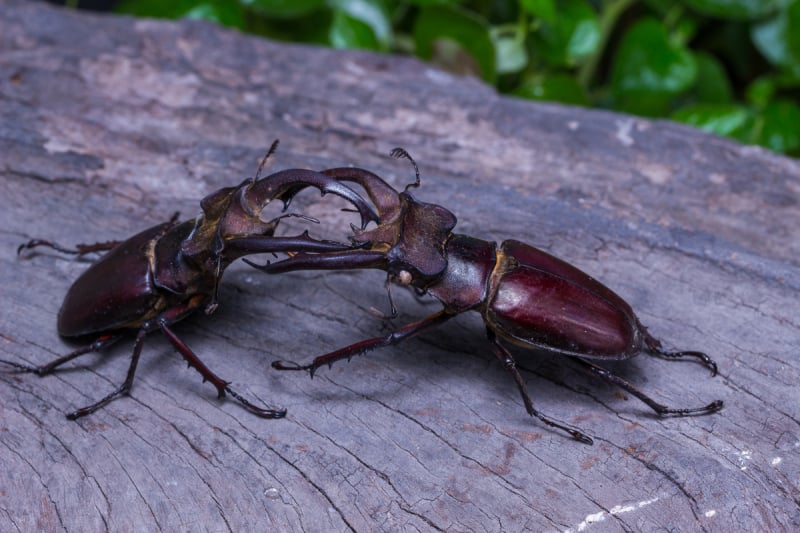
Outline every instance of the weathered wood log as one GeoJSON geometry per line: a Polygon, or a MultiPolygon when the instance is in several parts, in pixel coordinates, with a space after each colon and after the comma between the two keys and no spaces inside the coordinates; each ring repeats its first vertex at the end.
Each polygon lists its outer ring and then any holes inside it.
{"type": "MultiPolygon", "coordinates": [[[[270,370],[269,362],[282,358],[301,361],[383,331],[369,307],[388,307],[379,272],[302,273],[272,277],[235,265],[225,276],[218,313],[190,318],[175,329],[209,366],[247,395],[290,410],[286,420],[261,420],[214,394],[158,334],[148,339],[132,393],[78,423],[65,420],[63,412],[91,402],[121,382],[129,360],[130,343],[92,355],[47,378],[0,371],[0,531],[252,530],[643,531],[787,531],[800,529],[800,268],[800,163],[667,122],[504,98],[474,80],[455,78],[411,59],[271,43],[199,22],[161,22],[78,13],[30,2],[3,0],[0,4],[0,150],[2,156],[0,358],[33,364],[48,361],[75,346],[57,337],[54,321],[64,292],[88,263],[52,252],[18,259],[14,248],[33,236],[70,244],[125,238],[180,211],[194,217],[203,195],[251,175],[273,138],[283,142],[270,168],[325,168],[350,164],[373,169],[399,187],[413,178],[407,163],[386,157],[392,146],[404,146],[420,164],[424,181],[415,196],[447,206],[460,217],[458,231],[489,239],[516,238],[547,249],[593,274],[629,300],[651,332],[675,348],[705,350],[718,361],[721,375],[713,379],[698,365],[641,357],[611,366],[616,372],[670,405],[700,405],[719,398],[727,404],[721,413],[705,417],[659,419],[637,400],[585,374],[563,357],[517,350],[532,397],[543,413],[592,434],[595,446],[581,445],[527,417],[511,378],[491,354],[478,316],[464,316],[413,341],[319,371],[316,378],[270,370]]],[[[310,193],[297,205],[343,239],[349,218],[325,199],[310,193]]],[[[436,304],[399,293],[400,325],[437,309],[436,304]]]]}

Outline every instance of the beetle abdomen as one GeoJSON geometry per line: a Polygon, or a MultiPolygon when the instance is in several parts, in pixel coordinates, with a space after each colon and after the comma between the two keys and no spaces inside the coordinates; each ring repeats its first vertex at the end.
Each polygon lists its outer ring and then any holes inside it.
{"type": "Polygon", "coordinates": [[[152,251],[146,251],[152,242],[168,228],[170,222],[149,228],[117,246],[102,257],[81,275],[72,285],[66,295],[58,315],[58,330],[60,335],[70,337],[102,332],[135,325],[152,310],[158,298],[152,282],[151,263],[152,251]]]}
{"type": "Polygon", "coordinates": [[[557,351],[580,357],[622,359],[632,356],[640,350],[643,339],[637,322],[629,306],[615,293],[580,270],[540,250],[516,241],[507,241],[502,244],[500,258],[505,265],[497,269],[492,285],[495,290],[485,312],[488,323],[501,335],[519,344],[557,351]]]}

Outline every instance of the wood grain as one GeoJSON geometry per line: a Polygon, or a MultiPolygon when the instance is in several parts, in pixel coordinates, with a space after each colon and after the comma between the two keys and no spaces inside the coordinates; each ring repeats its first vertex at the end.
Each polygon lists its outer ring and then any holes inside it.
{"type": "MultiPolygon", "coordinates": [[[[392,147],[404,146],[420,164],[424,182],[415,197],[446,206],[459,216],[458,231],[488,239],[517,238],[559,255],[600,279],[630,301],[646,326],[672,348],[705,350],[717,360],[721,374],[713,380],[701,366],[642,357],[612,366],[614,371],[669,405],[700,405],[719,398],[727,405],[719,415],[658,419],[646,406],[556,356],[516,351],[538,409],[593,436],[594,447],[577,443],[527,417],[511,379],[491,354],[478,316],[463,316],[415,340],[307,376],[273,371],[268,364],[278,358],[300,361],[385,331],[368,308],[388,308],[381,272],[299,273],[271,278],[237,264],[227,272],[217,313],[185,320],[175,329],[209,366],[249,397],[290,410],[286,420],[260,420],[230,401],[220,401],[159,335],[148,338],[132,394],[80,422],[67,422],[63,413],[96,400],[122,381],[131,346],[125,342],[46,378],[0,371],[0,531],[523,531],[794,531],[800,529],[800,268],[800,163],[670,123],[501,97],[475,80],[453,77],[410,59],[271,43],[198,22],[162,22],[78,13],[20,0],[0,3],[0,276],[0,359],[40,364],[72,349],[54,330],[62,295],[87,264],[52,252],[17,258],[15,247],[33,236],[70,244],[125,238],[180,211],[194,217],[204,195],[251,175],[273,138],[283,141],[270,169],[361,165],[400,187],[414,177],[407,163],[386,157],[392,147]]],[[[322,219],[321,227],[343,239],[350,217],[328,199],[311,193],[299,199],[297,209],[322,219]]],[[[401,325],[437,310],[437,303],[397,291],[401,325]]]]}

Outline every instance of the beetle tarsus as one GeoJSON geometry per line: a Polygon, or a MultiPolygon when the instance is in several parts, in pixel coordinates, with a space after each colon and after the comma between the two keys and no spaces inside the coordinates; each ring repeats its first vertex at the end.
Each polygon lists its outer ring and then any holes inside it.
{"type": "Polygon", "coordinates": [[[66,418],[73,421],[90,414],[109,403],[113,400],[121,396],[130,394],[130,386],[127,387],[124,385],[99,401],[95,403],[66,414],[66,418]]]}
{"type": "Polygon", "coordinates": [[[94,252],[102,252],[109,251],[118,245],[123,241],[108,241],[89,244],[79,244],[72,248],[68,248],[54,242],[40,239],[32,239],[27,242],[20,245],[17,249],[17,255],[19,255],[25,250],[29,250],[41,246],[48,247],[61,253],[80,256],[94,252]]]}
{"type": "Polygon", "coordinates": [[[289,361],[280,360],[276,360],[271,363],[272,368],[279,370],[295,371],[310,370],[313,365],[301,365],[297,363],[289,361]]]}
{"type": "Polygon", "coordinates": [[[700,363],[709,368],[712,374],[712,377],[716,376],[718,372],[717,365],[710,356],[709,356],[703,352],[695,351],[665,352],[657,349],[650,352],[659,357],[670,360],[679,360],[689,358],[697,359],[700,363]]]}
{"type": "Polygon", "coordinates": [[[39,376],[44,376],[49,374],[65,363],[85,354],[99,351],[111,345],[120,339],[123,335],[103,335],[91,343],[53,360],[45,364],[37,366],[27,365],[5,360],[0,360],[0,362],[14,368],[19,372],[29,373],[33,373],[39,376]]]}
{"type": "Polygon", "coordinates": [[[285,417],[287,411],[284,409],[262,408],[255,405],[234,391],[230,386],[226,386],[224,390],[234,398],[248,411],[260,417],[264,418],[277,419],[285,417]]]}
{"type": "Polygon", "coordinates": [[[619,387],[625,390],[642,401],[654,411],[661,416],[688,416],[704,414],[709,414],[718,411],[722,408],[723,404],[722,400],[717,400],[703,407],[689,408],[671,408],[654,400],[622,378],[615,375],[606,369],[581,358],[575,358],[576,361],[591,373],[610,383],[619,387]]]}

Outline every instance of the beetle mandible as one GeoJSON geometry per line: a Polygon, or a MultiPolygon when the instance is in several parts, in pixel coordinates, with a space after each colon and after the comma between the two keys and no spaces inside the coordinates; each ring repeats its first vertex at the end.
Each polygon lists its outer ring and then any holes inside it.
{"type": "Polygon", "coordinates": [[[274,233],[281,217],[303,215],[285,214],[270,221],[261,220],[260,213],[270,201],[281,200],[285,211],[295,194],[307,187],[316,187],[322,194],[331,193],[345,198],[358,208],[362,217],[362,227],[377,217],[363,199],[348,187],[331,177],[312,171],[299,169],[283,170],[259,180],[259,175],[267,159],[277,147],[277,140],[263,159],[255,176],[234,187],[223,188],[205,197],[201,202],[202,214],[192,220],[177,223],[177,214],[169,221],[147,229],[126,240],[84,245],[69,249],[49,241],[34,239],[20,246],[17,253],[44,245],[63,253],[82,255],[92,252],[106,252],[73,283],[66,295],[58,315],[58,333],[65,337],[96,337],[94,341],[44,365],[30,366],[8,361],[0,361],[18,371],[35,373],[40,376],[49,374],[65,363],[87,353],[100,351],[117,341],[130,330],[137,331],[127,375],[122,385],[99,401],[66,414],[72,420],[89,414],[130,391],[146,335],[159,329],[189,364],[216,388],[220,399],[228,393],[250,411],[262,417],[281,418],[286,410],[258,407],[233,390],[229,383],[212,372],[172,329],[171,325],[202,309],[209,315],[217,306],[217,288],[224,271],[237,258],[250,254],[301,250],[318,252],[347,249],[348,245],[311,239],[307,232],[293,237],[275,237],[274,233]]]}
{"type": "MultiPolygon", "coordinates": [[[[417,178],[400,193],[375,174],[360,168],[334,168],[322,172],[341,181],[356,183],[364,189],[377,210],[379,220],[375,228],[354,228],[351,239],[360,249],[324,252],[308,250],[281,261],[258,265],[246,260],[251,265],[267,273],[277,273],[304,269],[334,269],[377,268],[387,272],[387,282],[411,287],[434,296],[444,305],[441,310],[421,320],[399,328],[389,335],[365,340],[318,357],[305,366],[276,360],[272,367],[281,370],[308,370],[312,375],[321,366],[384,346],[393,345],[439,325],[461,313],[472,310],[481,314],[494,353],[513,377],[528,413],[550,426],[564,431],[580,442],[591,444],[593,439],[581,431],[555,421],[535,409],[513,356],[500,339],[525,348],[542,349],[571,357],[590,373],[631,393],[659,414],[681,416],[711,413],[721,410],[723,403],[720,399],[702,407],[672,408],[657,402],[625,380],[590,360],[626,360],[642,352],[672,360],[692,358],[707,366],[715,376],[718,368],[709,355],[696,351],[667,352],[643,326],[627,302],[607,287],[577,268],[545,252],[513,239],[499,244],[452,232],[457,220],[453,213],[441,206],[418,201],[407,191],[420,185],[419,171],[416,164],[404,149],[396,148],[391,155],[410,159],[417,178]]],[[[389,292],[393,318],[396,311],[389,292]]]]}

